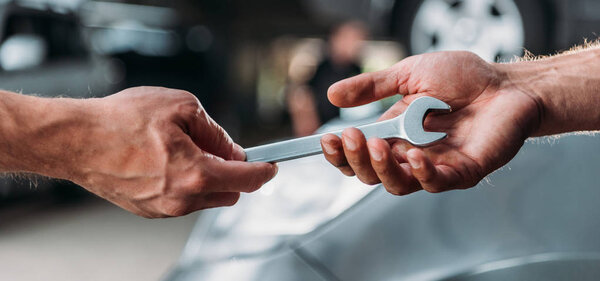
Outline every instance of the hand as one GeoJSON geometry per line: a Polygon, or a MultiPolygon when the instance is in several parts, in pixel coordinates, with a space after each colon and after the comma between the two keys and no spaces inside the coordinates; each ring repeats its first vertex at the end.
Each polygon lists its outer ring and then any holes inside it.
{"type": "Polygon", "coordinates": [[[86,130],[72,130],[72,138],[77,141],[66,150],[75,152],[65,164],[69,175],[64,177],[127,210],[145,217],[160,217],[181,216],[200,209],[234,205],[242,192],[251,192],[256,190],[275,175],[277,170],[275,165],[264,163],[244,163],[245,155],[242,148],[234,143],[224,130],[211,119],[194,96],[184,91],[151,87],[140,87],[125,90],[107,98],[84,100],[85,115],[81,117],[89,124],[86,130]]]}
{"type": "Polygon", "coordinates": [[[397,94],[405,96],[381,116],[380,120],[390,119],[402,113],[413,100],[422,96],[435,97],[449,104],[454,111],[448,114],[428,116],[424,123],[425,130],[446,132],[449,136],[439,143],[426,148],[417,148],[401,140],[365,139],[359,130],[353,128],[344,130],[341,138],[331,134],[324,136],[321,140],[326,159],[348,176],[356,175],[363,183],[374,184],[381,182],[391,194],[404,195],[423,189],[432,192],[469,188],[475,185],[487,175],[507,163],[518,151],[525,141],[539,126],[540,102],[535,96],[514,86],[496,64],[488,64],[472,53],[464,52],[442,52],[410,57],[383,71],[364,74],[338,82],[329,88],[328,97],[334,105],[342,107],[357,106],[397,94]]]}

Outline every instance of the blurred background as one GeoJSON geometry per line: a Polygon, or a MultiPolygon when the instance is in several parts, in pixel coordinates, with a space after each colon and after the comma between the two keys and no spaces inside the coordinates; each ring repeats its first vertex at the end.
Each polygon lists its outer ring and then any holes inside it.
{"type": "MultiPolygon", "coordinates": [[[[1,0],[0,5],[0,88],[29,94],[83,98],[106,96],[132,86],[149,85],[184,89],[196,95],[209,113],[239,143],[245,147],[279,139],[310,134],[327,122],[349,122],[375,116],[399,98],[393,98],[357,108],[340,110],[328,104],[325,91],[334,82],[360,73],[384,69],[409,55],[442,50],[470,50],[489,61],[508,62],[528,50],[534,54],[551,54],[596,37],[600,29],[600,1],[590,0],[257,0],[253,1],[233,0],[166,1],[148,0],[116,1],[59,0],[1,0]]],[[[195,222],[197,213],[178,219],[151,221],[134,217],[69,183],[40,178],[33,179],[6,176],[0,179],[0,272],[5,280],[158,280],[174,265],[195,222]]]]}

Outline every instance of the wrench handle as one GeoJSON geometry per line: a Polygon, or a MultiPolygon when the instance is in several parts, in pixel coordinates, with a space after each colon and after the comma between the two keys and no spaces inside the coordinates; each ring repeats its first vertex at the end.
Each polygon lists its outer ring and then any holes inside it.
{"type": "MultiPolygon", "coordinates": [[[[325,134],[333,134],[341,137],[342,130],[309,136],[253,147],[245,149],[246,157],[246,162],[268,162],[272,163],[285,161],[314,155],[323,153],[320,140],[325,134]]],[[[402,114],[401,116],[392,119],[356,127],[361,130],[367,139],[374,137],[383,138],[401,137],[398,126],[398,118],[403,118],[402,114]]]]}
{"type": "MultiPolygon", "coordinates": [[[[246,157],[246,162],[267,162],[272,163],[285,161],[318,154],[322,153],[322,149],[320,143],[320,138],[326,134],[318,134],[289,140],[262,145],[245,149],[246,157]]],[[[339,136],[337,132],[333,133],[339,136]]]]}

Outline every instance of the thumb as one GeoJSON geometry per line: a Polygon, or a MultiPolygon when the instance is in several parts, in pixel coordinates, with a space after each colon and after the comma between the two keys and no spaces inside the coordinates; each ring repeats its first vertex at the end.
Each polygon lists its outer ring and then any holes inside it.
{"type": "Polygon", "coordinates": [[[375,72],[365,73],[338,82],[332,85],[328,90],[328,97],[331,103],[340,107],[350,107],[362,105],[372,102],[397,94],[403,95],[408,94],[405,84],[408,79],[408,65],[404,60],[387,69],[375,72]]]}

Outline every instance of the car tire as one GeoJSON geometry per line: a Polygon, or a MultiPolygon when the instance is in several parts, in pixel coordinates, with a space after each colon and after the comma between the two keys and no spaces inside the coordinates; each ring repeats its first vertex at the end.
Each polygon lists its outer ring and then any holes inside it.
{"type": "MultiPolygon", "coordinates": [[[[543,0],[512,0],[516,5],[521,20],[524,37],[523,46],[519,46],[519,50],[523,48],[535,54],[546,54],[550,49],[550,36],[554,28],[552,24],[553,13],[550,5],[545,4],[543,0]]],[[[399,0],[395,2],[391,23],[392,33],[396,40],[405,45],[407,52],[411,55],[422,53],[423,50],[416,47],[412,39],[414,32],[418,32],[415,26],[415,21],[420,10],[426,0],[399,0]]],[[[508,57],[522,54],[505,54],[507,55],[497,59],[504,60],[508,57]]],[[[446,0],[448,3],[464,1],[460,0],[454,1],[446,0]]]]}

